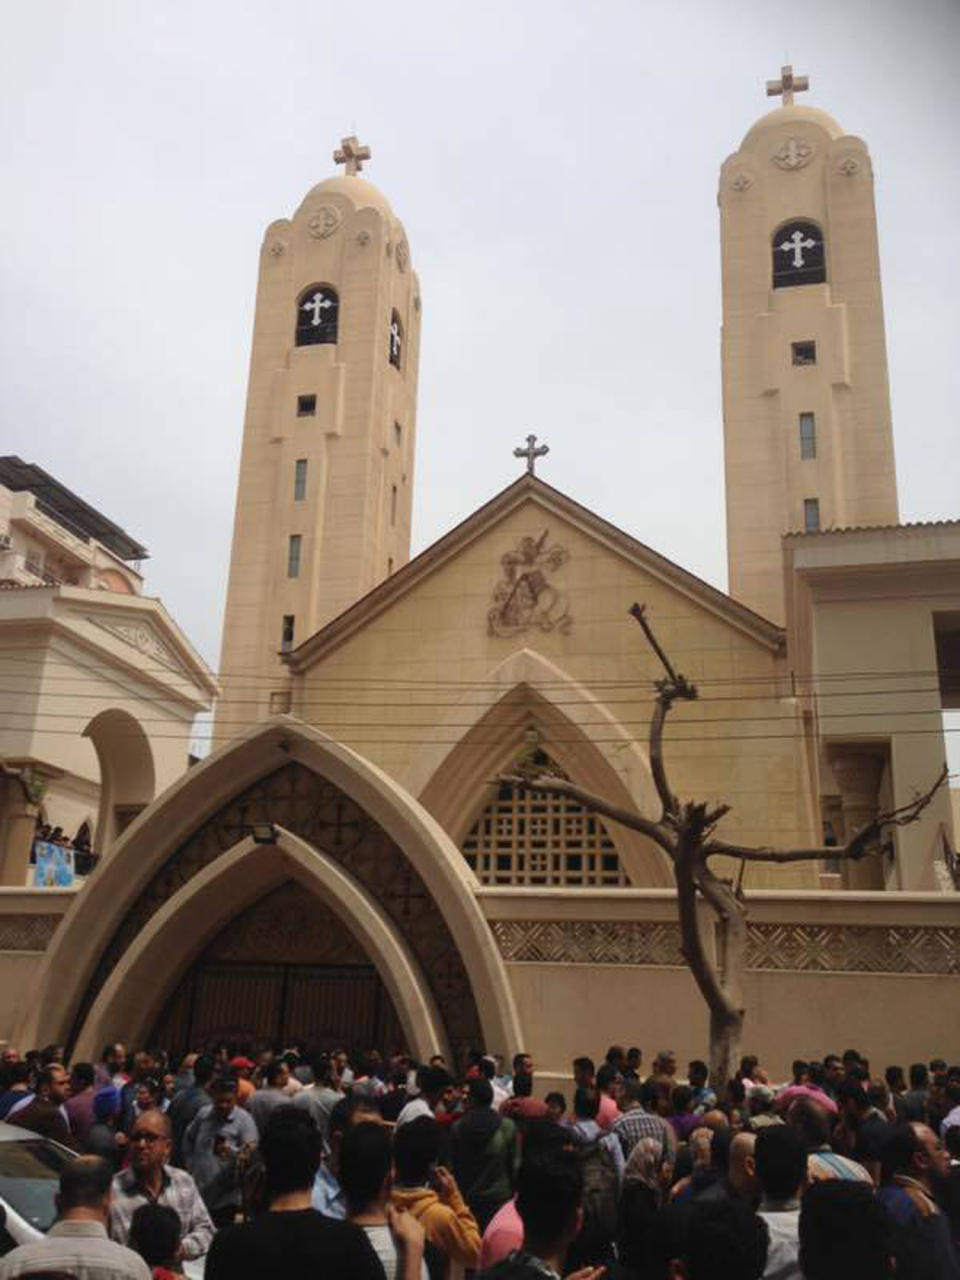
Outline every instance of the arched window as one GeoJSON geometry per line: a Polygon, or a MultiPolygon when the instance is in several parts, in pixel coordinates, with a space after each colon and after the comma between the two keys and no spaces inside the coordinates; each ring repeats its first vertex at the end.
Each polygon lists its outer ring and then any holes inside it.
{"type": "Polygon", "coordinates": [[[335,290],[326,285],[314,284],[304,291],[298,299],[296,322],[296,346],[317,344],[335,344],[338,339],[338,323],[339,299],[335,290]]]}
{"type": "Polygon", "coordinates": [[[388,349],[390,363],[399,370],[401,366],[403,341],[403,326],[398,311],[394,309],[391,315],[388,349]]]}
{"type": "Polygon", "coordinates": [[[821,283],[826,280],[825,252],[823,233],[816,223],[805,220],[793,220],[779,227],[772,237],[772,275],[774,288],[821,283]]]}
{"type": "MultiPolygon", "coordinates": [[[[466,861],[483,885],[557,885],[572,887],[615,886],[628,884],[614,846],[600,818],[571,798],[522,789],[507,783],[500,784],[495,799],[485,806],[461,847],[466,861]]],[[[537,752],[537,763],[550,772],[564,776],[543,752],[537,752]]]]}

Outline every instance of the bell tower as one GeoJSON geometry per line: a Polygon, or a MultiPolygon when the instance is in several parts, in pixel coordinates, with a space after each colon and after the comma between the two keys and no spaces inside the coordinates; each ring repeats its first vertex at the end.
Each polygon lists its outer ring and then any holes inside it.
{"type": "Polygon", "coordinates": [[[381,192],[359,175],[371,152],[353,137],[344,139],[333,158],[346,171],[310,189],[292,220],[277,220],[267,228],[262,245],[220,667],[223,692],[216,712],[215,745],[220,745],[254,723],[289,706],[289,679],[282,657],[409,559],[421,300],[406,233],[381,192]]]}
{"type": "Polygon", "coordinates": [[[794,94],[808,89],[807,77],[795,77],[789,65],[767,87],[768,95],[782,97],[782,105],[760,118],[722,167],[718,198],[721,228],[723,317],[722,363],[729,592],[772,621],[785,621],[780,538],[784,533],[897,522],[898,514],[872,168],[866,143],[845,133],[825,111],[795,104],[794,94]]]}

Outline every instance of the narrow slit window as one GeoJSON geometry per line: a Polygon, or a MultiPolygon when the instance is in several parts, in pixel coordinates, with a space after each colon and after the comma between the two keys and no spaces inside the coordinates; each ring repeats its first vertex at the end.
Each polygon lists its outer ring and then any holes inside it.
{"type": "Polygon", "coordinates": [[[399,422],[395,421],[393,425],[394,429],[395,444],[399,448],[402,443],[402,427],[399,422]]]}
{"type": "Polygon", "coordinates": [[[282,620],[281,643],[281,652],[288,652],[293,648],[295,625],[295,615],[284,615],[282,620]]]}
{"type": "Polygon", "coordinates": [[[804,501],[804,530],[808,533],[818,532],[820,529],[820,517],[819,500],[816,498],[806,498],[804,501]]]}
{"type": "Polygon", "coordinates": [[[306,459],[298,459],[295,463],[294,490],[294,501],[304,501],[306,494],[307,470],[308,463],[306,459]]]}
{"type": "Polygon", "coordinates": [[[298,395],[297,404],[297,417],[310,416],[315,416],[316,412],[317,398],[315,394],[298,395]]]}
{"type": "Polygon", "coordinates": [[[302,539],[302,535],[290,535],[288,543],[288,551],[287,574],[288,578],[298,578],[300,573],[302,539]]]}
{"type": "Polygon", "coordinates": [[[397,514],[398,489],[395,483],[391,488],[390,511],[390,519],[391,525],[395,525],[397,514]]]}
{"type": "Polygon", "coordinates": [[[815,414],[811,412],[803,412],[799,416],[800,455],[802,460],[808,460],[815,459],[817,455],[816,446],[816,423],[815,414]]]}
{"type": "Polygon", "coordinates": [[[817,364],[816,345],[815,341],[803,341],[791,343],[792,357],[792,365],[797,366],[811,366],[817,364]]]}
{"type": "Polygon", "coordinates": [[[389,576],[393,574],[394,570],[394,561],[392,557],[389,557],[387,564],[387,575],[389,576]]]}

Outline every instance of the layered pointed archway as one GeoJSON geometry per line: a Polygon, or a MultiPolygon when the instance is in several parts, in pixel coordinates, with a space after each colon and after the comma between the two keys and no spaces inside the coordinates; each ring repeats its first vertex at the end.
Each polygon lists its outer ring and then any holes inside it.
{"type": "MultiPolygon", "coordinates": [[[[567,774],[588,789],[608,796],[625,806],[658,813],[656,796],[645,752],[598,696],[534,650],[522,649],[497,666],[484,681],[468,688],[446,716],[454,733],[446,744],[441,720],[434,742],[415,758],[404,780],[460,848],[476,817],[496,793],[495,779],[528,749],[531,729],[538,744],[567,774]]],[[[628,880],[635,887],[670,888],[674,882],[663,852],[637,833],[610,825],[608,830],[628,880]]]]}
{"type": "Polygon", "coordinates": [[[339,911],[349,911],[351,929],[361,936],[384,979],[413,1044],[426,1046],[433,1035],[456,1053],[477,1042],[510,1054],[522,1041],[516,1010],[501,958],[475,898],[469,872],[447,834],[403,788],[356,753],[291,717],[281,717],[233,741],[185,776],[145,810],[119,840],[59,929],[17,1031],[23,1043],[65,1041],[93,1049],[101,1032],[130,1039],[126,1025],[147,1028],[158,1001],[144,993],[143,975],[167,991],[215,928],[210,913],[222,924],[223,910],[239,910],[250,901],[240,889],[226,894],[232,862],[242,862],[254,879],[295,876],[339,911]],[[271,843],[256,846],[252,834],[271,843]]]}

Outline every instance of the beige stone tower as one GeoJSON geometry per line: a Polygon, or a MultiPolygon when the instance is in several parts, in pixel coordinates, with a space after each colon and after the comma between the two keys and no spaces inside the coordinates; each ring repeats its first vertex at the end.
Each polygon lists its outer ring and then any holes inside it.
{"type": "Polygon", "coordinates": [[[786,532],[897,522],[898,513],[872,171],[868,149],[861,139],[844,135],[836,122],[822,110],[794,104],[793,95],[808,85],[785,66],[778,81],[768,83],[768,95],[782,95],[783,105],[760,118],[722,168],[718,198],[721,224],[723,309],[722,360],[729,584],[731,595],[777,623],[785,620],[780,536],[786,532]]]}
{"type": "Polygon", "coordinates": [[[223,692],[216,713],[215,743],[219,745],[251,724],[288,706],[289,683],[283,655],[361,597],[409,558],[421,296],[405,233],[382,193],[358,174],[370,151],[349,137],[333,157],[347,171],[312,188],[293,217],[270,224],[262,243],[247,401],[221,658],[223,692]]]}

